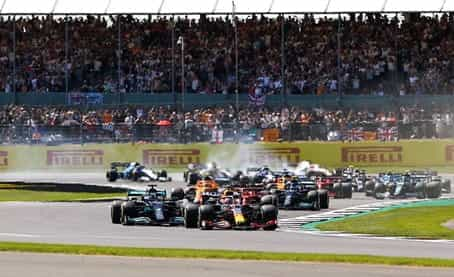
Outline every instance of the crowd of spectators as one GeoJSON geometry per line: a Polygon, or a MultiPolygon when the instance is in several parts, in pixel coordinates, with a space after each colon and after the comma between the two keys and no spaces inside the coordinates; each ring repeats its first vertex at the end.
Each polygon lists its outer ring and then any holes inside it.
{"type": "Polygon", "coordinates": [[[293,140],[304,139],[327,139],[327,133],[331,131],[346,130],[357,128],[376,131],[377,128],[399,126],[402,138],[443,137],[454,136],[454,113],[448,110],[426,109],[417,106],[409,107],[403,107],[393,112],[345,109],[332,110],[319,108],[307,109],[301,107],[275,108],[263,107],[254,109],[244,108],[237,111],[231,106],[198,108],[191,111],[181,112],[169,107],[142,107],[138,106],[84,110],[72,107],[38,107],[8,106],[0,111],[0,134],[4,143],[12,142],[16,138],[20,139],[29,138],[35,133],[41,136],[47,134],[63,136],[70,140],[78,140],[83,133],[103,139],[116,137],[128,140],[145,138],[151,141],[182,141],[182,133],[189,132],[188,137],[183,141],[209,141],[214,129],[224,130],[226,136],[255,133],[260,130],[276,128],[284,135],[283,139],[293,140]],[[419,131],[414,128],[422,127],[419,131]]]}
{"type": "MultiPolygon", "coordinates": [[[[144,17],[122,16],[118,25],[118,18],[103,16],[69,17],[66,24],[64,17],[16,17],[15,26],[11,17],[0,17],[0,91],[37,92],[54,92],[67,90],[79,92],[135,92],[158,93],[181,89],[180,47],[176,43],[179,36],[185,37],[185,90],[189,93],[222,94],[235,93],[235,29],[230,17],[212,18],[201,15],[198,19],[159,17],[144,17]],[[172,38],[176,52],[172,55],[172,38]],[[119,33],[121,39],[119,52],[119,33]]],[[[240,92],[250,92],[254,90],[269,94],[280,92],[284,86],[288,94],[324,94],[337,93],[339,89],[344,93],[385,95],[426,94],[452,94],[454,90],[453,66],[454,44],[454,15],[450,14],[424,16],[416,14],[390,16],[377,14],[357,14],[343,17],[340,21],[335,17],[325,17],[315,18],[310,15],[285,18],[284,25],[285,59],[284,80],[282,76],[281,26],[282,19],[257,15],[238,19],[239,80],[240,92]]]]}

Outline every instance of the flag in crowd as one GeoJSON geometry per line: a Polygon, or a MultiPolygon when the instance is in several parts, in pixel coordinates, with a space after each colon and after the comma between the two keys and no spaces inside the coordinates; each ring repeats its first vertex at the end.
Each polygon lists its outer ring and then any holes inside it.
{"type": "Polygon", "coordinates": [[[351,141],[375,140],[388,141],[394,141],[398,139],[398,128],[395,126],[391,127],[381,127],[376,129],[376,131],[365,131],[362,127],[356,128],[352,128],[344,132],[344,137],[343,135],[344,140],[351,141]]]}
{"type": "Polygon", "coordinates": [[[394,126],[393,127],[383,128],[378,128],[377,132],[378,134],[378,139],[382,141],[394,141],[398,139],[398,128],[394,126]]]}

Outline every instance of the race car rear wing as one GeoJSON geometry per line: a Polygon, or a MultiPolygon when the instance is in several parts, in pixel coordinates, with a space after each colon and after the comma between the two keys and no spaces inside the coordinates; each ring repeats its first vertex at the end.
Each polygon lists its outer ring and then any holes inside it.
{"type": "Polygon", "coordinates": [[[113,162],[109,165],[112,167],[128,167],[131,162],[113,162]]]}

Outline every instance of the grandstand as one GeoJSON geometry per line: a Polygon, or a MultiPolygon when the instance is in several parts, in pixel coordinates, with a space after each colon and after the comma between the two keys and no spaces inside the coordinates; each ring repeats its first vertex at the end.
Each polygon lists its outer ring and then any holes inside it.
{"type": "Polygon", "coordinates": [[[452,57],[454,53],[454,1],[364,1],[356,0],[296,1],[282,0],[254,1],[206,0],[193,2],[172,0],[95,1],[48,0],[44,1],[2,0],[0,13],[0,105],[12,105],[0,111],[1,135],[4,141],[14,142],[16,138],[29,140],[44,136],[49,131],[36,131],[37,126],[56,126],[65,129],[64,136],[72,139],[84,137],[88,141],[103,139],[121,139],[154,140],[164,137],[156,126],[153,139],[143,134],[163,120],[170,120],[173,126],[182,126],[172,129],[176,142],[210,140],[213,126],[232,134],[232,140],[238,139],[239,130],[278,128],[282,139],[294,140],[309,139],[326,140],[330,136],[350,140],[363,139],[367,130],[377,134],[384,128],[399,127],[399,138],[451,137],[454,82],[452,57]],[[195,129],[188,133],[182,132],[191,121],[207,132],[195,129]],[[81,136],[92,125],[99,129],[96,135],[81,136]],[[128,124],[136,126],[136,130],[114,127],[128,124]],[[360,138],[355,135],[354,127],[362,131],[360,138]]]}

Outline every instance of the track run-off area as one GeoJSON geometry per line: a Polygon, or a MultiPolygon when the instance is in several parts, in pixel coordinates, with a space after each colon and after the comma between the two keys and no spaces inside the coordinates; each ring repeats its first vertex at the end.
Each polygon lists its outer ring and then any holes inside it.
{"type": "MultiPolygon", "coordinates": [[[[343,254],[361,254],[387,256],[423,257],[454,259],[454,243],[439,241],[424,241],[398,240],[386,238],[377,238],[342,236],[326,236],[315,233],[290,232],[284,228],[274,232],[258,231],[205,231],[189,229],[182,227],[130,226],[113,225],[110,221],[108,202],[92,203],[52,203],[30,202],[2,202],[0,206],[0,241],[33,242],[119,246],[173,248],[248,250],[283,252],[330,253],[343,254]]],[[[62,173],[4,173],[0,179],[0,183],[8,181],[79,183],[94,185],[112,185],[105,181],[103,172],[93,173],[62,173]]],[[[353,199],[332,199],[329,211],[383,201],[367,197],[362,193],[354,193],[353,199]]],[[[280,219],[293,218],[328,211],[324,210],[319,212],[307,211],[280,211],[280,219]]],[[[166,188],[182,186],[181,174],[171,174],[175,181],[171,183],[163,183],[159,185],[166,188]]],[[[145,185],[119,181],[115,186],[141,186],[145,185]]]]}

